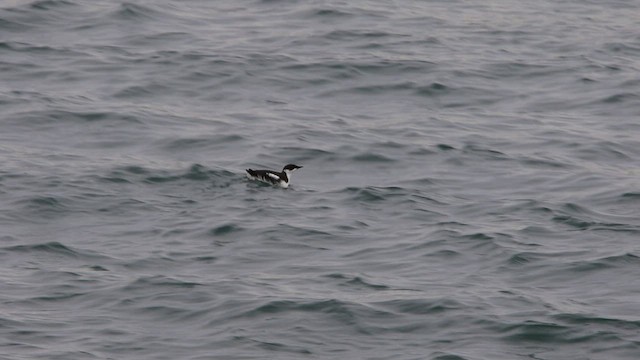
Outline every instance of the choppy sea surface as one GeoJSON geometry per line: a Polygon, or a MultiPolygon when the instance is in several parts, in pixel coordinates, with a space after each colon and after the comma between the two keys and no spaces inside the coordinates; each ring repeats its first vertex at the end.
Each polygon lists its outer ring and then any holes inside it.
{"type": "Polygon", "coordinates": [[[598,359],[637,360],[640,356],[640,3],[636,1],[475,1],[131,0],[9,0],[0,2],[0,359],[430,359],[437,360],[598,359]],[[279,168],[288,163],[302,165],[287,190],[247,181],[244,168],[279,168]]]}

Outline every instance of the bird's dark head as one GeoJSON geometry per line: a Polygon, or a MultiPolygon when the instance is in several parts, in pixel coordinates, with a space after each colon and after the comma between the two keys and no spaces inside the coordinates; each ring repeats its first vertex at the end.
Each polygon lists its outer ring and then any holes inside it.
{"type": "Polygon", "coordinates": [[[291,172],[297,169],[302,168],[302,166],[300,166],[293,164],[288,164],[283,168],[283,172],[291,172]]]}

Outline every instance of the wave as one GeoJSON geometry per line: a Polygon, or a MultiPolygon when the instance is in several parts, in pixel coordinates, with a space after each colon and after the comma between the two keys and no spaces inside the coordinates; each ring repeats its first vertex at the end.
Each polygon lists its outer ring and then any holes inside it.
{"type": "Polygon", "coordinates": [[[0,251],[6,254],[23,255],[31,255],[35,256],[39,254],[61,257],[72,259],[79,259],[91,261],[95,261],[97,259],[107,259],[108,257],[96,252],[66,245],[56,241],[24,245],[18,245],[8,246],[0,248],[0,251]]]}
{"type": "Polygon", "coordinates": [[[237,175],[226,170],[217,170],[209,169],[202,165],[198,164],[194,164],[185,170],[173,170],[153,169],[136,165],[125,166],[112,170],[109,174],[99,177],[102,181],[120,183],[135,183],[158,184],[185,181],[191,181],[210,182],[212,187],[225,187],[230,186],[232,182],[237,175]]]}
{"type": "Polygon", "coordinates": [[[124,2],[119,4],[117,9],[112,12],[111,16],[115,19],[130,21],[158,21],[169,15],[161,11],[160,11],[158,7],[147,6],[129,2],[124,2]]]}

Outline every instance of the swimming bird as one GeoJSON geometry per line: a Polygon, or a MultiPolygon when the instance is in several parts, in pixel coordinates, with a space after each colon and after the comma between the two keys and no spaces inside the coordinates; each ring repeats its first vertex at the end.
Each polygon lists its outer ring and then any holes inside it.
{"type": "Polygon", "coordinates": [[[303,167],[293,164],[288,164],[283,167],[282,172],[272,171],[274,170],[258,170],[246,169],[248,179],[257,180],[274,185],[277,185],[283,188],[288,188],[291,180],[291,173],[296,170],[303,167]]]}

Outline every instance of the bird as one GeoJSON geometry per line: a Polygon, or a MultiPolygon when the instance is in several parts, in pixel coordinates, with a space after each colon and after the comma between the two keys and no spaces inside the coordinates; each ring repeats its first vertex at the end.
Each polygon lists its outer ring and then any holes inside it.
{"type": "Polygon", "coordinates": [[[247,177],[252,180],[256,180],[264,182],[273,185],[277,185],[283,188],[288,188],[291,181],[291,173],[296,170],[303,167],[293,164],[288,164],[283,167],[282,172],[279,172],[271,170],[260,170],[246,169],[247,177]]]}

